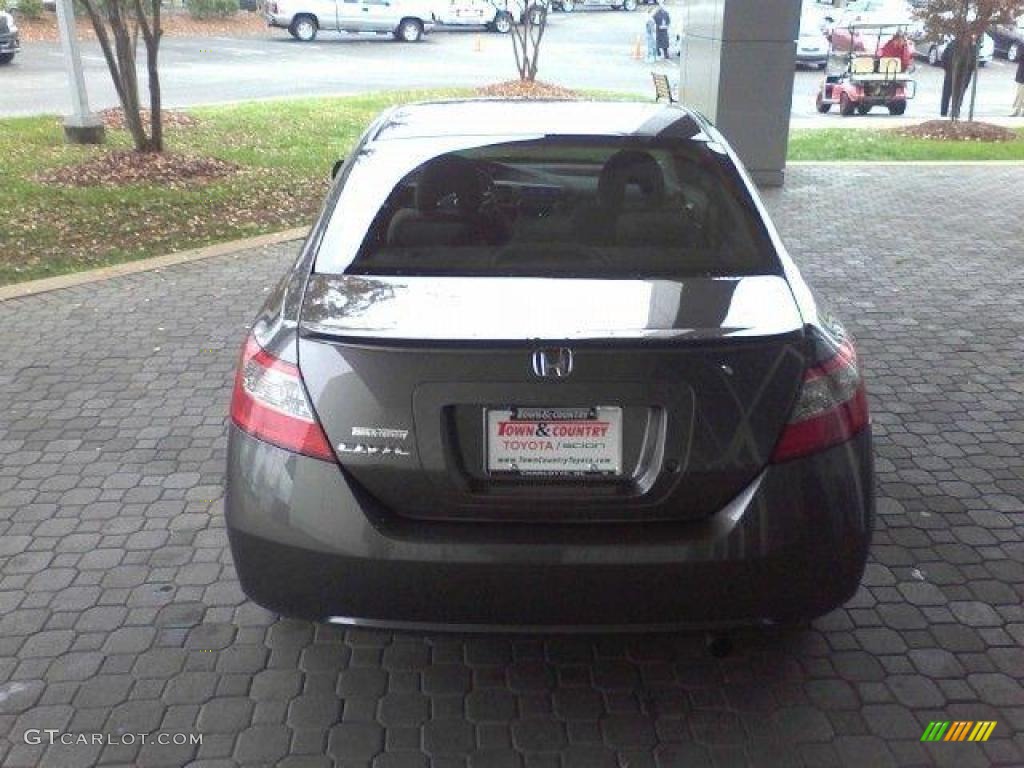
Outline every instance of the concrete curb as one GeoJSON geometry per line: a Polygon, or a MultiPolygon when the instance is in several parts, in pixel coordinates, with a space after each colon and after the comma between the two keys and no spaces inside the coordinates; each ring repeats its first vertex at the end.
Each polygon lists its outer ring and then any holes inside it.
{"type": "Polygon", "coordinates": [[[310,229],[302,227],[264,235],[212,245],[90,270],[4,286],[0,287],[0,302],[26,297],[118,277],[230,254],[245,250],[303,239],[310,229]]]}
{"type": "Polygon", "coordinates": [[[785,167],[798,167],[821,166],[827,167],[838,166],[901,167],[945,167],[949,166],[962,167],[1024,167],[1024,160],[945,160],[923,161],[875,160],[838,160],[832,161],[812,160],[804,161],[788,161],[785,167]]]}

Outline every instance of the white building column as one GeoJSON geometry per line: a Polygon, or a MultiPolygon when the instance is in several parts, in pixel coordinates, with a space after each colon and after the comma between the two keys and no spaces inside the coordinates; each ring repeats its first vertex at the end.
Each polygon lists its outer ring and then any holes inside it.
{"type": "Polygon", "coordinates": [[[684,0],[682,21],[684,36],[681,61],[680,100],[704,113],[719,128],[736,150],[756,182],[762,185],[781,185],[783,181],[788,138],[801,0],[684,0]]]}

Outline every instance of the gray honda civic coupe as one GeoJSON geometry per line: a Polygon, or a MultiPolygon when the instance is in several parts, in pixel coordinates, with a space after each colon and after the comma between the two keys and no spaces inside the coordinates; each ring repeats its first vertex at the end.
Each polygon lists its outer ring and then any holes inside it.
{"type": "Polygon", "coordinates": [[[555,631],[703,627],[800,621],[830,611],[854,595],[865,567],[874,516],[873,459],[865,386],[853,342],[838,320],[819,306],[781,242],[736,154],[705,117],[673,104],[467,100],[392,108],[373,122],[337,173],[322,211],[296,261],[267,299],[243,345],[232,396],[225,523],[242,588],[254,601],[280,613],[340,624],[415,629],[555,631]]]}

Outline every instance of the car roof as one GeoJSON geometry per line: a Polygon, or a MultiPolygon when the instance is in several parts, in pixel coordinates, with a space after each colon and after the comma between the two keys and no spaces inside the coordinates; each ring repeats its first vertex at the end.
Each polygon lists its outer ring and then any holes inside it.
{"type": "Polygon", "coordinates": [[[704,121],[695,113],[680,106],[650,102],[617,102],[553,100],[467,99],[426,102],[400,106],[384,114],[371,132],[369,138],[372,142],[436,137],[467,136],[621,136],[692,138],[704,131],[704,121]]]}

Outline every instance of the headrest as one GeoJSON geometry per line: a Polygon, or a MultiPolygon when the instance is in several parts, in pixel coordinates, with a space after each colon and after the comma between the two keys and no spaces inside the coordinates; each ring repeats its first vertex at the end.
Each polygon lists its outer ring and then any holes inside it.
{"type": "Polygon", "coordinates": [[[420,212],[429,213],[435,211],[439,202],[448,195],[455,194],[459,212],[465,216],[479,211],[484,195],[482,179],[474,162],[455,155],[444,155],[430,161],[422,170],[416,187],[415,200],[416,207],[420,212]]]}
{"type": "Polygon", "coordinates": [[[598,197],[603,207],[614,209],[621,208],[625,199],[627,188],[631,185],[638,185],[646,205],[660,205],[665,193],[665,183],[662,171],[654,157],[647,152],[636,150],[620,150],[605,163],[598,181],[598,197]]]}

